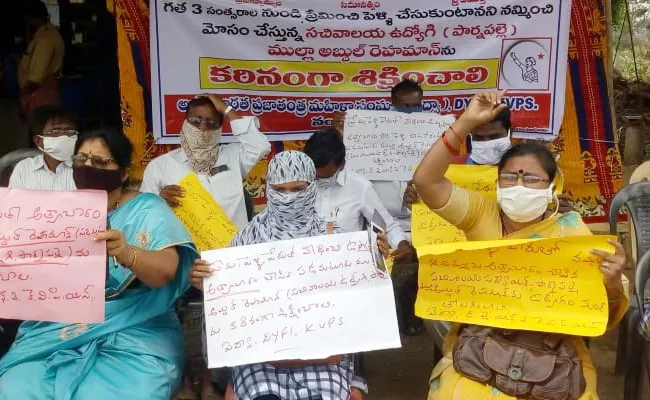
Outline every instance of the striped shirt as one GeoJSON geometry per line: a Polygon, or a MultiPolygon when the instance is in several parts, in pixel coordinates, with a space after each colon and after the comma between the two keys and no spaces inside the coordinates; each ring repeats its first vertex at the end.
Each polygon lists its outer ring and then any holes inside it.
{"type": "Polygon", "coordinates": [[[55,171],[51,171],[46,165],[43,154],[34,157],[22,160],[15,167],[12,172],[9,183],[9,188],[21,189],[40,190],[70,191],[76,189],[73,177],[72,161],[61,162],[56,168],[55,171]]]}
{"type": "MultiPolygon", "coordinates": [[[[241,143],[222,144],[215,165],[217,172],[212,175],[208,174],[197,174],[203,186],[220,206],[235,225],[241,230],[248,222],[244,194],[243,179],[257,163],[261,158],[270,152],[271,148],[270,142],[258,129],[258,120],[254,117],[244,117],[230,121],[232,131],[241,143]]],[[[145,170],[140,191],[158,194],[164,187],[177,184],[182,179],[193,171],[186,154],[181,147],[156,158],[149,163],[145,170]]]]}

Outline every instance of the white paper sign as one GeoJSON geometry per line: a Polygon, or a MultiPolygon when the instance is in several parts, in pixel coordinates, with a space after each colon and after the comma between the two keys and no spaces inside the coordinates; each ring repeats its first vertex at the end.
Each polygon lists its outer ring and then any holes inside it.
{"type": "Polygon", "coordinates": [[[443,116],[432,113],[417,113],[409,114],[398,112],[372,111],[351,110],[346,113],[345,121],[344,140],[346,148],[346,167],[362,175],[370,180],[389,180],[408,181],[412,179],[414,166],[418,164],[431,146],[455,120],[455,116],[447,115],[443,116]]]}
{"type": "Polygon", "coordinates": [[[204,299],[209,368],[241,365],[268,361],[321,359],[334,355],[400,347],[392,283],[388,275],[375,268],[369,247],[368,233],[363,231],[215,250],[202,253],[202,258],[211,263],[215,273],[204,281],[204,299]]]}

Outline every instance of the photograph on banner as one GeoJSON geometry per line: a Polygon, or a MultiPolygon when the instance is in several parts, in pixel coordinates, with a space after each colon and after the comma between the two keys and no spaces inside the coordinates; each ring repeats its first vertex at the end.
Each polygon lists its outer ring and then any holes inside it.
{"type": "MultiPolygon", "coordinates": [[[[191,2],[152,0],[150,6],[154,135],[158,143],[177,143],[187,104],[198,93],[217,93],[240,114],[260,116],[261,129],[272,140],[302,140],[317,130],[331,125],[334,113],[351,109],[385,111],[391,108],[390,89],[408,77],[419,83],[424,91],[423,111],[459,115],[476,91],[508,88],[507,101],[511,109],[515,136],[550,138],[558,134],[564,111],[567,56],[571,2],[556,0],[530,0],[526,1],[494,0],[487,4],[450,2],[443,4],[422,0],[411,0],[374,2],[372,8],[349,8],[348,2],[312,0],[284,0],[271,6],[256,2],[224,0],[195,0],[191,2]]],[[[237,140],[232,135],[223,134],[222,141],[237,140]]],[[[225,123],[224,132],[230,132],[225,123]]]]}
{"type": "Polygon", "coordinates": [[[199,251],[203,251],[227,247],[237,231],[237,228],[214,199],[205,189],[195,173],[190,173],[181,180],[178,185],[183,189],[184,193],[181,204],[172,210],[186,227],[199,251]]]}
{"type": "Polygon", "coordinates": [[[527,330],[593,337],[604,334],[608,320],[608,302],[600,265],[600,258],[590,253],[591,248],[614,253],[614,247],[606,241],[615,237],[602,235],[540,239],[505,240],[447,244],[428,246],[418,249],[420,262],[418,298],[416,304],[416,314],[422,318],[503,328],[527,330]]]}
{"type": "Polygon", "coordinates": [[[215,272],[203,282],[208,361],[209,368],[240,365],[271,361],[323,359],[335,355],[401,347],[398,329],[392,284],[388,274],[377,269],[371,254],[367,231],[288,240],[202,252],[201,258],[209,262],[215,272]]]}
{"type": "Polygon", "coordinates": [[[91,191],[60,192],[54,191],[38,191],[0,188],[0,279],[3,283],[0,292],[0,319],[10,319],[76,323],[103,323],[105,316],[105,284],[107,268],[106,243],[93,240],[96,235],[106,230],[107,220],[107,196],[105,192],[91,191]]]}

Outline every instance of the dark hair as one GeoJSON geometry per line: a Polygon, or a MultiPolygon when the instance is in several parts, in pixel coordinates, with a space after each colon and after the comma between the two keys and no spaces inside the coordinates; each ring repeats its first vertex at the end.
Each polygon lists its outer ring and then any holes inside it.
{"type": "Polygon", "coordinates": [[[326,128],[312,135],[307,142],[303,151],[311,158],[314,163],[316,168],[326,167],[332,163],[337,166],[339,166],[343,164],[345,160],[345,147],[339,133],[334,128],[326,128]]]}
{"type": "Polygon", "coordinates": [[[44,105],[46,106],[41,106],[33,110],[30,114],[28,120],[28,128],[29,132],[32,137],[42,134],[43,130],[48,122],[54,121],[67,122],[77,125],[75,115],[70,111],[57,105],[44,105]]]}
{"type": "Polygon", "coordinates": [[[214,109],[220,119],[220,122],[223,123],[223,115],[219,112],[216,109],[216,108],[212,102],[208,97],[204,96],[198,96],[190,101],[187,106],[186,111],[186,115],[188,115],[191,109],[195,107],[202,106],[208,106],[214,109]]]}
{"type": "Polygon", "coordinates": [[[506,107],[506,108],[502,110],[492,122],[500,122],[506,130],[510,130],[512,126],[511,119],[511,111],[509,107],[506,107]]]}
{"type": "Polygon", "coordinates": [[[46,5],[42,1],[38,0],[29,0],[24,6],[24,15],[27,17],[32,17],[39,18],[45,21],[49,21],[49,13],[46,5]]]}
{"type": "Polygon", "coordinates": [[[558,169],[557,164],[553,155],[547,147],[541,144],[533,142],[528,142],[515,145],[509,148],[502,157],[498,165],[498,170],[500,173],[508,161],[513,158],[531,155],[536,157],[544,170],[549,177],[550,181],[554,180],[558,169]]]}
{"type": "Polygon", "coordinates": [[[395,98],[398,92],[411,92],[416,91],[423,95],[423,90],[421,86],[415,81],[411,79],[404,79],[399,83],[391,89],[391,98],[395,98]]]}
{"type": "Polygon", "coordinates": [[[91,131],[80,134],[75,147],[75,153],[77,153],[82,144],[89,140],[96,139],[102,139],[110,151],[112,157],[121,169],[128,169],[131,165],[131,159],[133,151],[133,145],[123,132],[119,130],[111,128],[102,128],[91,131]]]}

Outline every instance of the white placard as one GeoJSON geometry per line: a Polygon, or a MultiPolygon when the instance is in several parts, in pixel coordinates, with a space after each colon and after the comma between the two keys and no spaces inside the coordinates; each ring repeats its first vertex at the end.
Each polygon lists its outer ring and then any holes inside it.
{"type": "Polygon", "coordinates": [[[422,159],[430,147],[455,120],[455,116],[447,115],[443,116],[432,113],[411,113],[351,110],[346,113],[344,141],[346,148],[346,168],[355,171],[370,180],[389,180],[408,181],[412,179],[414,168],[422,159]]]}
{"type": "Polygon", "coordinates": [[[369,246],[368,232],[358,232],[298,239],[202,252],[202,258],[211,263],[215,273],[204,281],[204,299],[209,368],[240,365],[269,361],[304,359],[320,359],[335,355],[400,347],[392,283],[389,276],[375,268],[369,246]]]}

